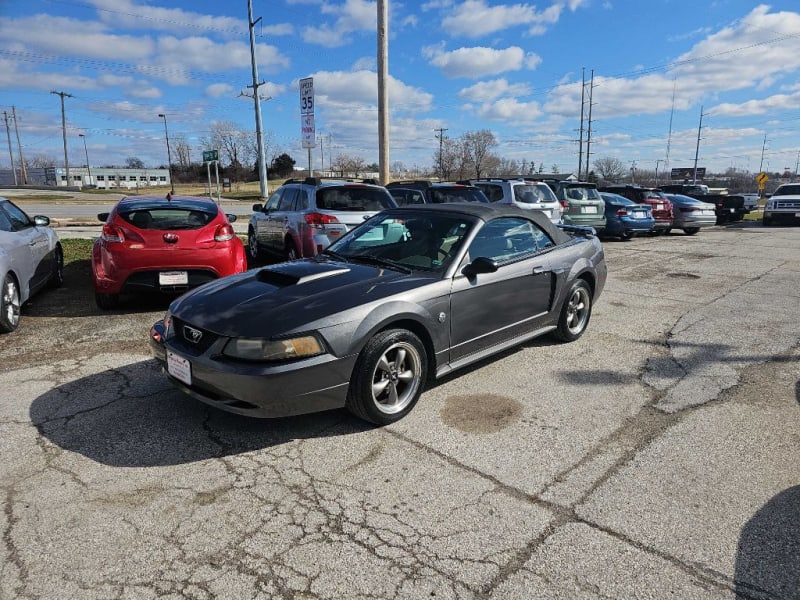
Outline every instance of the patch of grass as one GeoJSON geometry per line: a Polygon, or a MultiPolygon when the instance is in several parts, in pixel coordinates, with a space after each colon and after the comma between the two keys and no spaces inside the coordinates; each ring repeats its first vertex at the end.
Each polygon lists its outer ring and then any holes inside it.
{"type": "Polygon", "coordinates": [[[92,247],[94,242],[90,239],[62,239],[61,243],[64,253],[64,258],[65,266],[78,261],[90,261],[92,247]]]}

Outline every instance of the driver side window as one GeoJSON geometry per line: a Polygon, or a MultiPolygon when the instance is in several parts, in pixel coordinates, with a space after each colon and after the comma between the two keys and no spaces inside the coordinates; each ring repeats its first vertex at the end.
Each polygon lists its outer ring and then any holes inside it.
{"type": "Polygon", "coordinates": [[[273,211],[277,209],[280,200],[282,195],[285,190],[284,188],[279,188],[270,196],[264,208],[264,212],[273,211]]]}
{"type": "Polygon", "coordinates": [[[538,251],[553,245],[549,237],[531,221],[522,218],[507,217],[495,219],[486,224],[478,233],[471,243],[468,253],[470,262],[479,257],[485,257],[500,263],[511,261],[530,255],[538,251]]]}

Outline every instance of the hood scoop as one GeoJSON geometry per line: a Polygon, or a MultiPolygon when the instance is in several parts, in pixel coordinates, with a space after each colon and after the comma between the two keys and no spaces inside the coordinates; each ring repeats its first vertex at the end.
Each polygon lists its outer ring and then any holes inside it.
{"type": "Polygon", "coordinates": [[[301,261],[297,261],[264,268],[259,271],[256,277],[258,281],[280,287],[285,287],[304,284],[321,279],[351,272],[349,268],[336,265],[301,261]]]}

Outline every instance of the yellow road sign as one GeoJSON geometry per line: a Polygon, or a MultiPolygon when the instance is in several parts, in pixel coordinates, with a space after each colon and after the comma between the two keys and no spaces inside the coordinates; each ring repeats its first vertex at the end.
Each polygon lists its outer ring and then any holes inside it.
{"type": "Polygon", "coordinates": [[[756,177],[756,180],[762,187],[766,182],[769,179],[767,174],[763,172],[760,172],[756,177]]]}

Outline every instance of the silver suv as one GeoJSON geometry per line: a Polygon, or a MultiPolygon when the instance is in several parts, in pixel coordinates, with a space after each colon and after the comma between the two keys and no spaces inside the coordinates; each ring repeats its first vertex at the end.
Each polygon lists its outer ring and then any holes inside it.
{"type": "Polygon", "coordinates": [[[382,210],[397,206],[389,192],[373,180],[324,180],[320,178],[309,177],[304,179],[289,179],[269,197],[266,205],[254,204],[248,228],[248,252],[253,259],[261,258],[264,252],[280,256],[287,260],[314,256],[346,232],[382,210]]]}
{"type": "Polygon", "coordinates": [[[515,179],[495,178],[481,178],[468,181],[469,183],[479,188],[488,198],[490,202],[495,202],[514,205],[524,209],[529,209],[541,211],[554,223],[560,223],[562,209],[555,195],[548,185],[542,182],[519,178],[515,179]]]}

